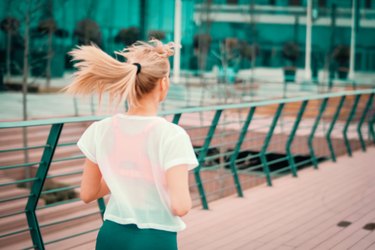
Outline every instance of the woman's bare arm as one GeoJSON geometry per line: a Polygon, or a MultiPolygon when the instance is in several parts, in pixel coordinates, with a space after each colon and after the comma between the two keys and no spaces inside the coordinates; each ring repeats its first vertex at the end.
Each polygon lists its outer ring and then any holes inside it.
{"type": "Polygon", "coordinates": [[[192,203],[189,188],[189,183],[188,178],[189,176],[188,171],[188,167],[185,165],[180,165],[171,168],[167,170],[166,175],[167,186],[170,198],[171,204],[171,210],[174,215],[182,217],[188,213],[192,206],[192,203]]]}
{"type": "Polygon", "coordinates": [[[86,158],[84,165],[84,169],[82,177],[81,185],[80,198],[86,203],[88,203],[92,201],[102,197],[109,193],[110,193],[110,191],[103,178],[99,169],[98,165],[86,158]]]}

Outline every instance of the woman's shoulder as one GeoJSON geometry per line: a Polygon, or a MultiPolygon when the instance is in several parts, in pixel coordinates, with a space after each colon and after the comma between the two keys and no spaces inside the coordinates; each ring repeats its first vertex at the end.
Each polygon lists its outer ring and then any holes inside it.
{"type": "Polygon", "coordinates": [[[166,132],[172,134],[178,133],[182,133],[186,132],[185,129],[178,125],[172,122],[170,122],[165,119],[162,120],[164,121],[160,123],[159,127],[166,132]]]}
{"type": "Polygon", "coordinates": [[[93,126],[100,127],[106,126],[110,124],[113,118],[112,116],[99,120],[95,121],[92,123],[96,125],[93,126]]]}

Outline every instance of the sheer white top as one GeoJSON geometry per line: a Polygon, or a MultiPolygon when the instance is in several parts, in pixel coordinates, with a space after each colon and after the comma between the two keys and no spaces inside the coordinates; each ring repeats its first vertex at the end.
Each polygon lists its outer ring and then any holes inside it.
{"type": "Polygon", "coordinates": [[[121,114],[117,114],[113,116],[91,124],[83,134],[77,144],[86,157],[98,165],[103,177],[112,193],[103,218],[122,224],[135,224],[140,228],[151,228],[175,232],[183,230],[186,226],[180,217],[173,215],[170,210],[170,203],[166,185],[165,173],[167,169],[182,164],[186,164],[190,170],[198,165],[190,138],[184,129],[179,126],[169,122],[163,118],[155,116],[132,116],[121,114]]]}

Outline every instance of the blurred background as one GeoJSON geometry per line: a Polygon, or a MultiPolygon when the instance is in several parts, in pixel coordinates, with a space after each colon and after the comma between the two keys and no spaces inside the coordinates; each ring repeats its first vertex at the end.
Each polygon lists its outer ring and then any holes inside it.
{"type": "Polygon", "coordinates": [[[201,106],[312,94],[351,88],[370,88],[374,86],[375,54],[375,1],[371,0],[178,0],[140,0],[136,1],[124,0],[0,0],[1,31],[0,36],[0,77],[1,101],[0,120],[13,120],[55,116],[82,115],[113,112],[106,110],[97,110],[96,99],[81,101],[57,92],[71,81],[73,66],[67,52],[77,45],[94,43],[113,56],[115,50],[120,50],[138,40],[147,40],[153,37],[165,42],[174,41],[181,44],[182,48],[171,61],[173,80],[169,99],[161,108],[166,109],[190,106],[201,106]]]}

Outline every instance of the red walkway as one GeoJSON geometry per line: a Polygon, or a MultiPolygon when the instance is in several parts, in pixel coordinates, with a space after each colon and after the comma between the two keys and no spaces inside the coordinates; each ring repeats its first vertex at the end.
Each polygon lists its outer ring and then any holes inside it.
{"type": "Polygon", "coordinates": [[[366,224],[375,222],[375,148],[371,147],[366,153],[356,151],[353,158],[347,157],[340,157],[337,163],[327,162],[320,165],[318,171],[311,168],[299,172],[299,178],[288,176],[274,181],[273,187],[261,186],[245,191],[245,198],[229,197],[210,204],[210,211],[195,209],[184,218],[189,227],[183,232],[179,234],[180,250],[191,250],[202,249],[206,250],[255,249],[304,249],[375,249],[375,231],[363,229],[366,224]],[[344,228],[337,225],[344,220],[352,224],[344,228]]]}
{"type": "MultiPolygon", "coordinates": [[[[368,230],[363,228],[367,224],[375,222],[375,147],[371,147],[366,153],[356,151],[353,158],[347,157],[340,157],[337,163],[329,162],[320,164],[318,171],[311,168],[299,171],[299,178],[288,176],[275,180],[272,188],[264,185],[245,191],[245,198],[230,197],[210,203],[210,211],[194,208],[184,219],[189,227],[179,234],[179,250],[249,250],[253,249],[260,250],[316,249],[320,250],[331,249],[339,250],[346,249],[360,250],[369,249],[375,249],[375,231],[368,230]],[[350,223],[347,227],[337,226],[341,221],[350,223]]],[[[76,245],[75,249],[93,249],[95,245],[94,238],[85,244],[76,245]]]]}

